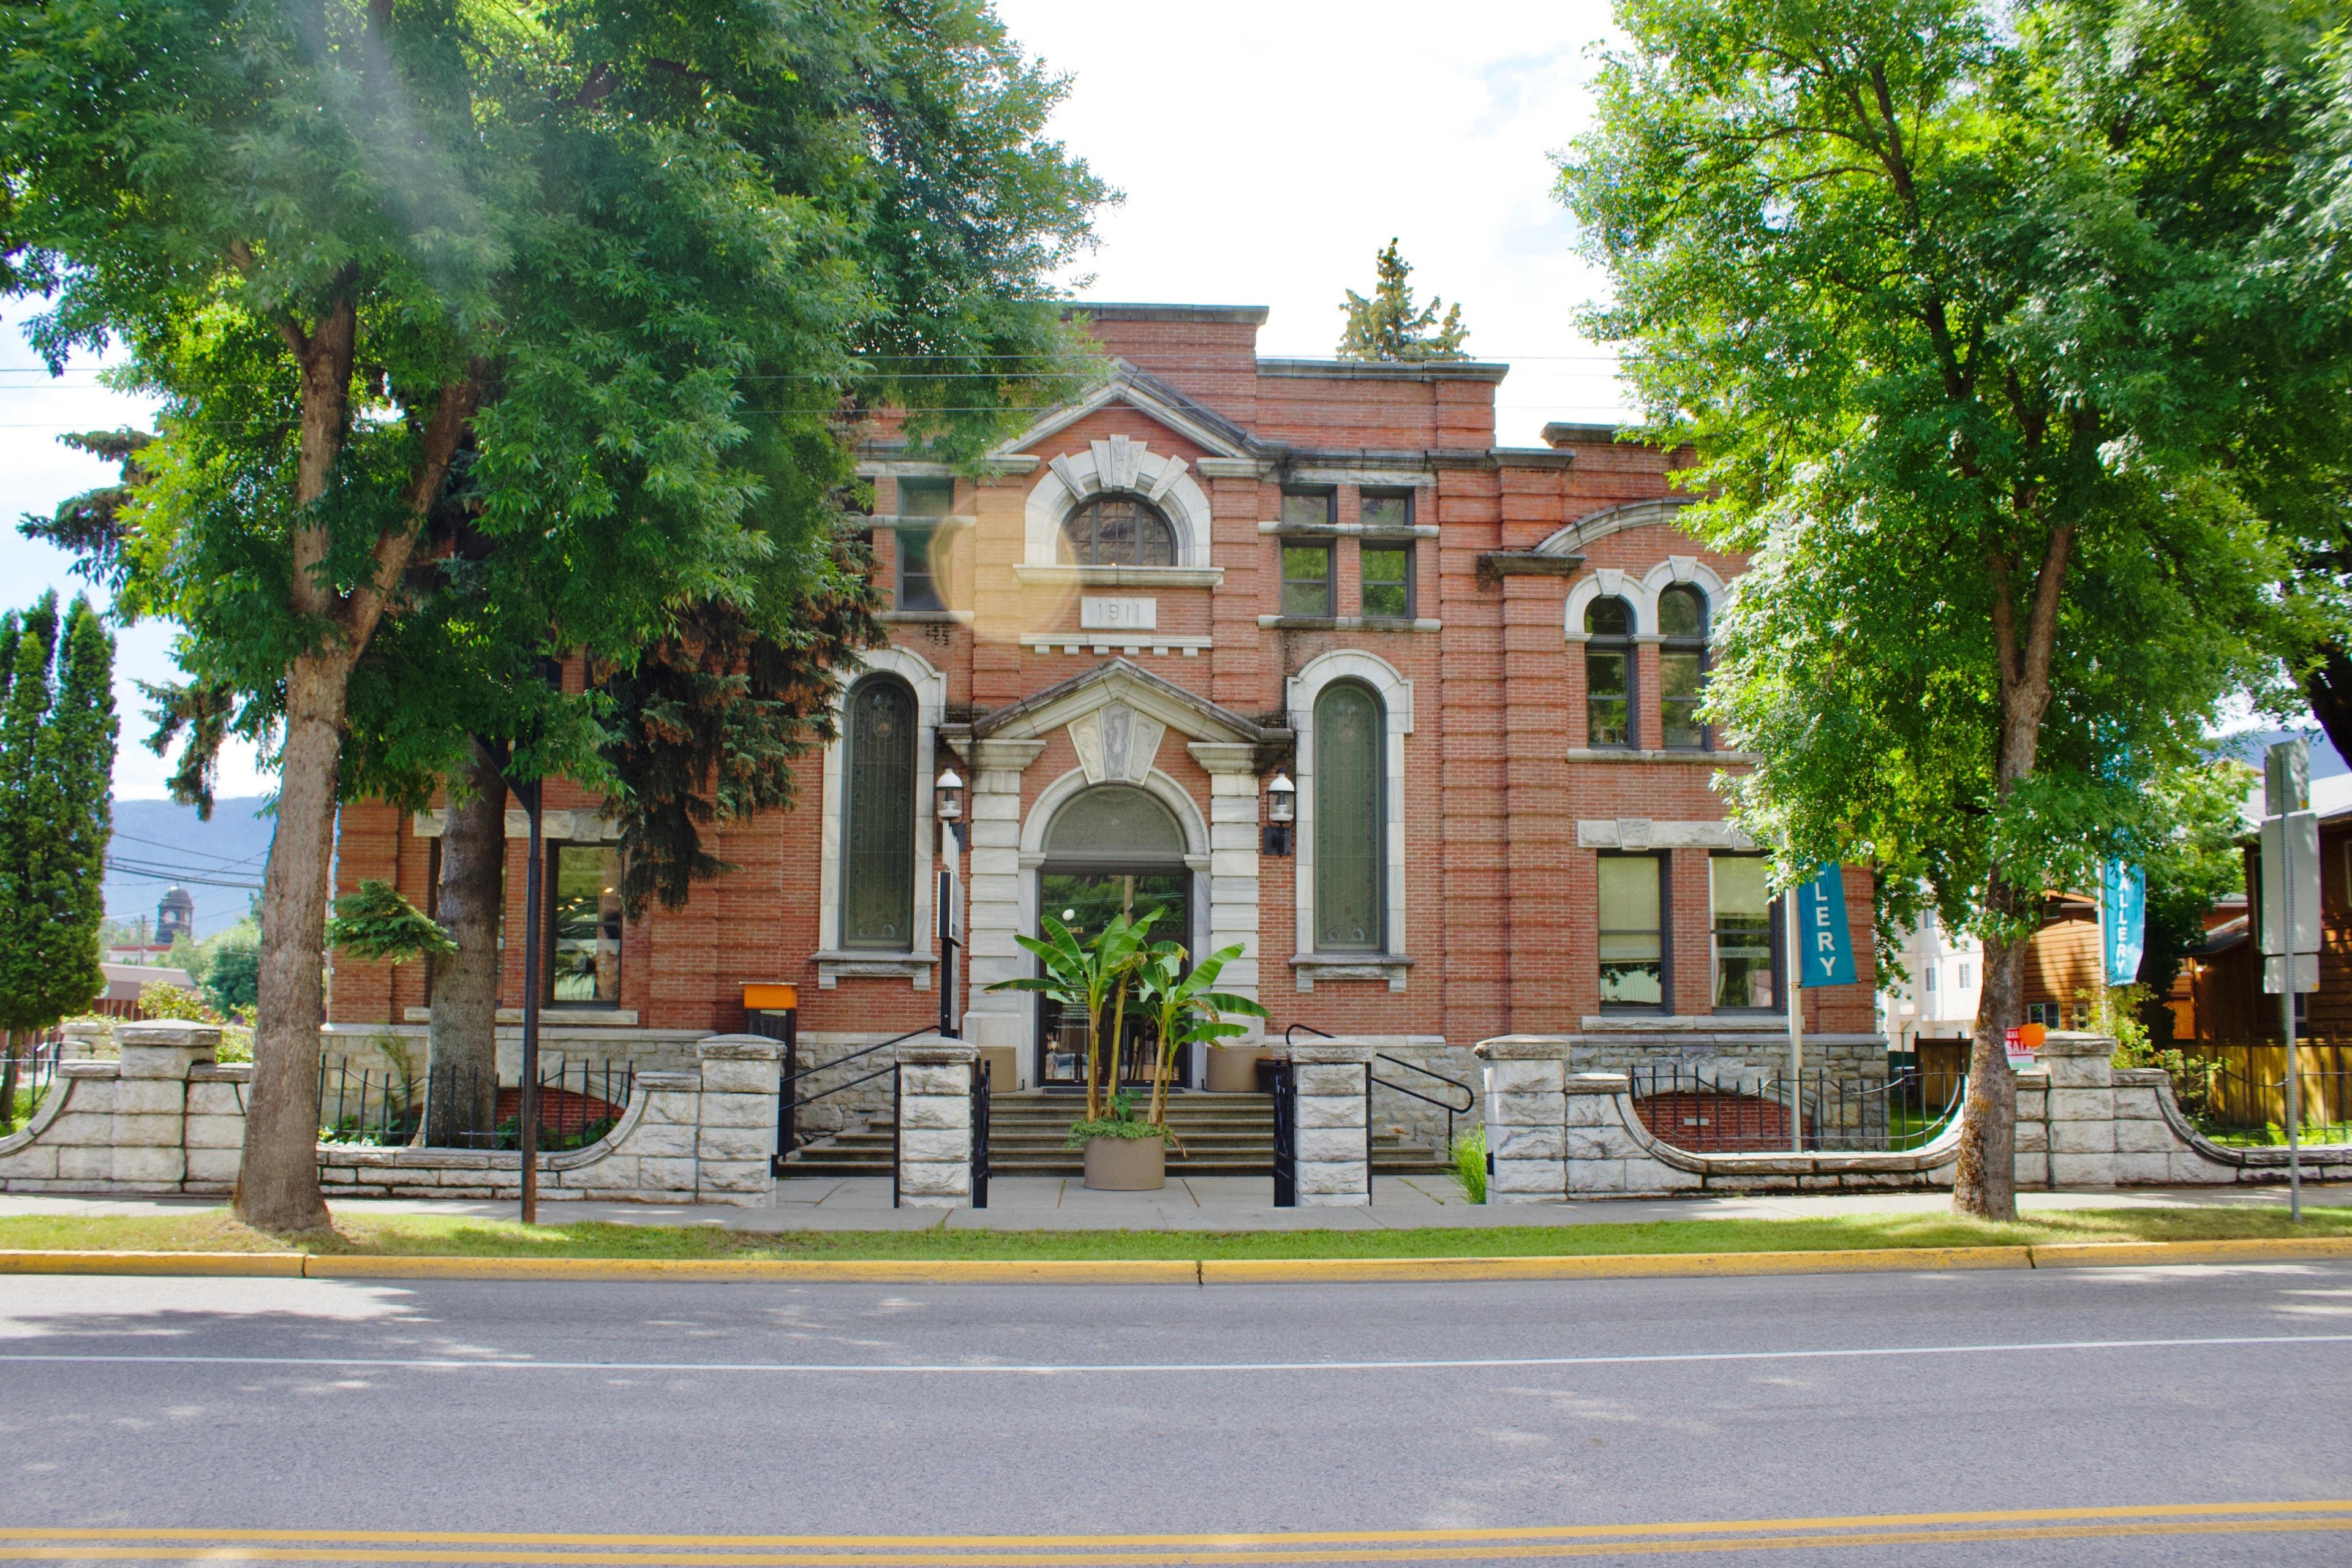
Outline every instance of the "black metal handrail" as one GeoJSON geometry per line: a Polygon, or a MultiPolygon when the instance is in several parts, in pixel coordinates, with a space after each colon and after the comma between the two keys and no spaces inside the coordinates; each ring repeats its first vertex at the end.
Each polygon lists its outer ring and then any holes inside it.
{"type": "Polygon", "coordinates": [[[1284,1038],[1286,1048],[1295,1043],[1293,1037],[1299,1029],[1304,1029],[1310,1033],[1324,1038],[1338,1038],[1328,1032],[1302,1023],[1294,1023],[1286,1028],[1284,1038]]]}
{"type": "Polygon", "coordinates": [[[1439,1081],[1460,1092],[1462,1102],[1456,1105],[1449,1099],[1441,1100],[1373,1073],[1369,1079],[1399,1093],[1441,1109],[1446,1112],[1446,1130],[1445,1151],[1450,1154],[1454,1146],[1454,1119],[1458,1114],[1466,1114],[1475,1108],[1476,1096],[1466,1082],[1386,1053],[1376,1053],[1376,1059],[1388,1062],[1439,1081]]]}
{"type": "Polygon", "coordinates": [[[777,1174],[782,1174],[785,1159],[800,1146],[797,1135],[797,1111],[804,1106],[874,1080],[895,1069],[895,1061],[860,1077],[804,1096],[794,1096],[791,1089],[797,1081],[843,1066],[934,1031],[926,1027],[913,1030],[806,1068],[795,1068],[780,1076],[777,1149],[771,1164],[777,1174]]]}

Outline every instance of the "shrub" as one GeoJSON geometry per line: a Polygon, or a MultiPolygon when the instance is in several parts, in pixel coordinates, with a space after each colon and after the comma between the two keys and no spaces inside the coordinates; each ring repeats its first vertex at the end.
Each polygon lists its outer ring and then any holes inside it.
{"type": "Polygon", "coordinates": [[[212,1023],[221,1021],[205,998],[194,990],[169,984],[152,984],[142,990],[138,1004],[141,1016],[148,1019],[172,1019],[212,1023]]]}
{"type": "Polygon", "coordinates": [[[1484,1205],[1487,1200],[1487,1148],[1486,1129],[1481,1125],[1455,1139],[1451,1152],[1455,1173],[1471,1204],[1484,1205]]]}

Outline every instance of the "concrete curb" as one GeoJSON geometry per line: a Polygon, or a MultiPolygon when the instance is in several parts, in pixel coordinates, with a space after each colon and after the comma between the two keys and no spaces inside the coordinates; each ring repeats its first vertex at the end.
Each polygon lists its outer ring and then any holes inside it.
{"type": "Polygon", "coordinates": [[[1710,1277],[2156,1266],[2303,1261],[2352,1257],[2352,1237],[2178,1242],[1719,1253],[1372,1258],[1054,1260],[628,1259],[317,1256],[291,1253],[0,1251],[0,1275],[211,1276],[371,1279],[673,1281],[696,1283],[1162,1284],[1348,1283],[1710,1277]]]}

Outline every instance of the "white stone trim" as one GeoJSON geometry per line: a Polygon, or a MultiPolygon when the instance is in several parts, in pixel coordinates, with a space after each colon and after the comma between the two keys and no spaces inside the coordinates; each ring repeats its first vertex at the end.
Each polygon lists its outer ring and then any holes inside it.
{"type": "MultiPolygon", "coordinates": [[[[1350,956],[1355,963],[1372,963],[1382,958],[1402,958],[1408,953],[1406,910],[1405,739],[1413,729],[1412,684],[1384,660],[1360,650],[1344,649],[1325,653],[1308,661],[1286,685],[1286,701],[1296,739],[1297,822],[1294,833],[1296,942],[1301,952],[1312,953],[1316,808],[1314,708],[1324,688],[1335,680],[1356,679],[1370,687],[1381,700],[1387,721],[1385,795],[1387,939],[1381,952],[1350,956]]],[[[1311,990],[1315,972],[1311,967],[1295,969],[1298,989],[1311,990]]],[[[1402,968],[1385,972],[1392,991],[1404,988],[1402,968]]]]}
{"type": "Polygon", "coordinates": [[[852,687],[871,673],[891,674],[907,680],[916,697],[918,727],[915,762],[914,896],[912,941],[905,953],[860,951],[855,962],[819,963],[819,986],[831,989],[842,974],[904,974],[916,989],[928,989],[936,955],[931,908],[937,867],[931,782],[935,774],[934,734],[943,716],[947,687],[946,676],[911,649],[887,646],[860,654],[861,667],[836,692],[834,706],[837,737],[824,749],[818,951],[825,954],[841,950],[843,754],[847,732],[844,710],[852,687]]]}
{"type": "Polygon", "coordinates": [[[1670,496],[1630,501],[1613,505],[1589,514],[1554,532],[1536,547],[1535,553],[1551,555],[1575,555],[1598,540],[1632,529],[1648,526],[1679,527],[1679,513],[1693,503],[1693,498],[1670,496]]]}
{"type": "Polygon", "coordinates": [[[1589,638],[1582,623],[1590,605],[1600,596],[1623,597],[1633,611],[1635,637],[1653,640],[1662,637],[1657,615],[1658,595],[1669,585],[1684,582],[1699,587],[1707,599],[1707,622],[1710,632],[1730,589],[1706,563],[1693,556],[1668,556],[1640,575],[1618,568],[1598,568],[1573,583],[1567,597],[1563,629],[1569,641],[1581,644],[1589,638]]]}
{"type": "Polygon", "coordinates": [[[1577,823],[1579,847],[1584,848],[1640,850],[1656,848],[1718,848],[1748,851],[1757,847],[1752,837],[1731,823],[1721,821],[1671,821],[1643,818],[1582,819],[1577,823]]]}
{"type": "Polygon", "coordinates": [[[1211,507],[1207,497],[1192,476],[1182,457],[1150,453],[1146,443],[1118,434],[1092,443],[1086,450],[1052,458],[1026,500],[1024,565],[1032,568],[1066,565],[1060,557],[1063,521],[1078,503],[1107,489],[1141,494],[1162,510],[1176,533],[1177,567],[1198,571],[1211,568],[1211,507]]]}

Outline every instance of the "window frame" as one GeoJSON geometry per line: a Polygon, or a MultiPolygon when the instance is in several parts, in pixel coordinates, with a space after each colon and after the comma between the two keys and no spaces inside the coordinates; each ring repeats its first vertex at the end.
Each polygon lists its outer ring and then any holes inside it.
{"type": "Polygon", "coordinates": [[[1414,487],[1369,486],[1359,488],[1359,521],[1364,533],[1370,538],[1397,537],[1410,532],[1414,527],[1417,517],[1417,490],[1414,487]],[[1403,503],[1404,516],[1402,522],[1374,524],[1364,518],[1365,504],[1375,500],[1398,500],[1403,503]]]}
{"type": "Polygon", "coordinates": [[[1763,1006],[1746,1005],[1727,1006],[1720,1001],[1720,919],[1715,896],[1714,871],[1717,862],[1735,859],[1763,860],[1765,857],[1742,851],[1717,851],[1708,855],[1708,926],[1709,946],[1708,994],[1709,1012],[1746,1016],[1773,1016],[1784,1009],[1787,999],[1785,968],[1785,896],[1770,896],[1769,889],[1765,911],[1769,975],[1773,1001],[1763,1006]]]}
{"type": "Polygon", "coordinates": [[[1282,535],[1277,536],[1277,583],[1280,597],[1279,613],[1284,619],[1324,620],[1337,617],[1336,541],[1328,537],[1282,535]],[[1318,612],[1295,611],[1291,605],[1291,590],[1295,581],[1303,587],[1315,579],[1293,579],[1289,574],[1291,551],[1315,551],[1322,556],[1324,573],[1319,580],[1323,607],[1318,612]]]}
{"type": "Polygon", "coordinates": [[[840,858],[836,936],[840,951],[881,953],[911,953],[920,951],[921,933],[918,928],[920,799],[920,699],[908,681],[895,672],[876,671],[863,676],[844,696],[845,721],[842,725],[840,858]],[[858,702],[864,693],[877,683],[896,689],[906,705],[907,806],[903,860],[905,936],[894,944],[861,939],[853,931],[852,910],[859,879],[857,836],[878,805],[858,781],[858,702]]]}
{"type": "Polygon", "coordinates": [[[1139,492],[1123,489],[1103,489],[1081,498],[1063,516],[1057,528],[1058,548],[1068,550],[1072,564],[1083,568],[1110,567],[1128,570],[1167,571],[1181,566],[1184,544],[1174,521],[1160,505],[1139,492]],[[1130,502],[1166,534],[1167,560],[1163,563],[1143,563],[1142,535],[1139,530],[1134,561],[1104,561],[1098,556],[1101,545],[1099,516],[1103,506],[1112,502],[1130,502]],[[1072,533],[1073,523],[1085,517],[1094,518],[1088,528],[1086,547],[1082,552],[1072,533]]]}
{"type": "Polygon", "coordinates": [[[1599,595],[1586,605],[1584,615],[1584,679],[1586,715],[1586,747],[1594,750],[1636,750],[1640,749],[1637,644],[1634,632],[1638,623],[1630,602],[1621,595],[1599,595]],[[1591,678],[1595,652],[1621,656],[1624,673],[1623,691],[1604,699],[1596,694],[1591,678]],[[1621,742],[1601,740],[1594,719],[1595,704],[1600,700],[1622,701],[1625,736],[1621,742]],[[1596,632],[1591,628],[1594,613],[1601,605],[1613,602],[1624,609],[1627,629],[1623,634],[1596,632]]]}
{"type": "Polygon", "coordinates": [[[1416,616],[1416,583],[1415,558],[1417,552],[1412,541],[1387,534],[1369,535],[1360,542],[1359,579],[1360,610],[1364,619],[1390,622],[1412,621],[1416,616]],[[1374,613],[1369,604],[1369,589],[1374,585],[1366,572],[1366,557],[1376,552],[1391,552],[1402,558],[1402,581],[1382,580],[1379,586],[1400,586],[1402,593],[1402,609],[1395,613],[1374,613]]]}
{"type": "Polygon", "coordinates": [[[1330,486],[1286,486],[1282,489],[1278,508],[1278,521],[1281,529],[1328,529],[1336,525],[1338,488],[1330,486]],[[1292,501],[1319,501],[1321,516],[1315,519],[1294,518],[1290,515],[1292,501]]]}
{"type": "Polygon", "coordinates": [[[1601,850],[1596,852],[1594,973],[1597,991],[1601,979],[1602,937],[1613,931],[1628,931],[1632,928],[1607,928],[1601,925],[1600,863],[1612,860],[1649,860],[1657,867],[1658,908],[1657,927],[1660,1000],[1657,1004],[1598,1001],[1599,1009],[1603,1015],[1675,1016],[1673,904],[1673,856],[1670,850],[1648,849],[1644,850],[1601,850]]]}
{"type": "Polygon", "coordinates": [[[1343,677],[1326,682],[1317,693],[1310,716],[1315,740],[1314,865],[1309,951],[1317,954],[1387,955],[1392,951],[1389,902],[1387,752],[1389,714],[1383,695],[1364,679],[1343,677]],[[1369,705],[1370,718],[1362,761],[1368,775],[1370,808],[1360,846],[1370,869],[1370,904],[1376,930],[1369,946],[1334,945],[1325,942],[1326,880],[1332,876],[1335,813],[1330,808],[1330,784],[1334,770],[1323,730],[1325,705],[1344,690],[1361,697],[1369,705]]]}
{"type": "Polygon", "coordinates": [[[943,531],[938,523],[899,523],[894,526],[896,555],[893,608],[904,613],[940,613],[949,608],[939,563],[932,553],[943,531]],[[927,569],[917,576],[927,584],[929,603],[912,603],[909,599],[909,563],[920,550],[927,569]]]}
{"type": "Polygon", "coordinates": [[[1713,749],[1712,727],[1696,718],[1711,664],[1708,643],[1712,607],[1704,591],[1695,584],[1678,583],[1666,585],[1658,595],[1661,672],[1659,697],[1661,746],[1664,749],[1702,752],[1713,749]],[[1664,606],[1668,595],[1687,594],[1698,605],[1698,630],[1695,633],[1664,634],[1664,606]],[[1668,658],[1696,658],[1698,682],[1694,695],[1686,699],[1669,699],[1666,692],[1665,661],[1668,658]],[[1680,742],[1674,739],[1674,728],[1668,718],[1668,701],[1689,704],[1692,726],[1696,731],[1696,741],[1680,742]]]}
{"type": "MultiPolygon", "coordinates": [[[[618,873],[618,851],[615,846],[601,842],[556,840],[544,844],[545,929],[540,1005],[548,1010],[609,1011],[620,1009],[626,953],[626,910],[616,910],[611,932],[614,948],[614,994],[611,998],[560,999],[556,994],[561,875],[562,857],[566,852],[591,852],[613,858],[616,878],[618,873]]],[[[603,925],[603,912],[599,910],[599,925],[603,925]]]]}

